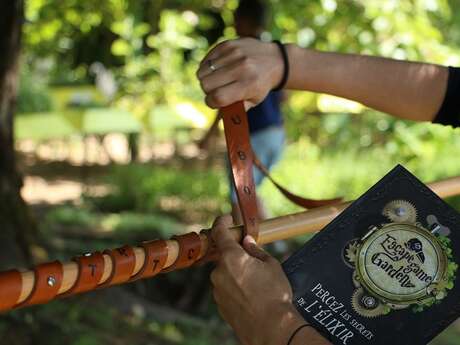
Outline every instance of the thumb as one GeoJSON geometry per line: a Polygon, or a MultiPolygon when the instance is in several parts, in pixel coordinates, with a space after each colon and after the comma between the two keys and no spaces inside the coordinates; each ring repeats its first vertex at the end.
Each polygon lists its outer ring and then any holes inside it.
{"type": "Polygon", "coordinates": [[[265,251],[265,250],[258,246],[256,242],[252,236],[248,235],[243,239],[243,247],[245,250],[249,255],[258,259],[265,262],[266,262],[273,258],[265,251]]]}
{"type": "Polygon", "coordinates": [[[249,110],[257,105],[257,103],[250,101],[244,101],[244,105],[245,111],[249,111],[249,110]]]}
{"type": "Polygon", "coordinates": [[[233,223],[231,216],[227,215],[228,216],[218,217],[212,226],[211,237],[217,247],[221,253],[225,252],[229,250],[235,250],[243,251],[237,241],[232,235],[229,229],[233,223]]]}

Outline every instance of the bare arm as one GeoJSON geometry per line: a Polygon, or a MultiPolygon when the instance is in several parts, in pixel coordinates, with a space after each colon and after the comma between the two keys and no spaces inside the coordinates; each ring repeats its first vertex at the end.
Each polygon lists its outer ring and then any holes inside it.
{"type": "Polygon", "coordinates": [[[446,90],[448,73],[447,68],[436,65],[401,61],[369,56],[328,53],[302,49],[290,44],[288,51],[292,72],[287,84],[288,88],[307,90],[335,95],[359,102],[374,109],[402,118],[421,121],[430,121],[434,118],[442,103],[446,90]]]}
{"type": "MultiPolygon", "coordinates": [[[[291,69],[286,88],[325,93],[342,97],[359,102],[377,110],[402,118],[421,121],[433,120],[442,103],[446,90],[448,74],[447,68],[436,65],[411,62],[405,62],[389,59],[359,55],[329,53],[300,48],[294,45],[287,46],[291,69]]],[[[263,100],[268,92],[279,83],[283,72],[283,64],[279,50],[275,44],[262,42],[252,39],[241,39],[225,42],[215,47],[202,62],[198,74],[203,89],[206,94],[206,103],[212,107],[221,107],[245,99],[247,107],[251,107],[263,100]],[[209,67],[209,60],[217,70],[213,72],[209,67]]]]}

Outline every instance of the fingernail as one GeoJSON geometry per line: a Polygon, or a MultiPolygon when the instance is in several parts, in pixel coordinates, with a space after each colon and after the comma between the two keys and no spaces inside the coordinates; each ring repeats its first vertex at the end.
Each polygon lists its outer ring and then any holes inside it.
{"type": "Polygon", "coordinates": [[[250,235],[247,235],[245,239],[248,243],[255,244],[256,244],[256,242],[254,238],[250,235]]]}

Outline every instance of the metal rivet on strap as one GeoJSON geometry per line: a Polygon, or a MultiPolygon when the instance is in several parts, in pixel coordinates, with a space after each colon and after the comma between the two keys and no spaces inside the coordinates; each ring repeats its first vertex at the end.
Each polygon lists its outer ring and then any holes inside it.
{"type": "Polygon", "coordinates": [[[53,287],[55,285],[56,281],[56,280],[53,276],[49,276],[47,280],[47,284],[51,287],[53,287]]]}

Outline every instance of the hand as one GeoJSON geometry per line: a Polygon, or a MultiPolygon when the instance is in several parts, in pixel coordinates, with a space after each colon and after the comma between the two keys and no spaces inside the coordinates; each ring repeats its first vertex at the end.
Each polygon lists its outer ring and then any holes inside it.
{"type": "Polygon", "coordinates": [[[289,337],[298,326],[305,323],[292,304],[292,291],[289,283],[278,261],[259,248],[252,237],[246,236],[243,241],[243,248],[239,245],[228,229],[232,225],[231,216],[216,219],[212,229],[212,237],[221,254],[216,268],[210,276],[214,287],[213,293],[220,313],[235,331],[241,342],[245,345],[272,345],[286,344],[289,337]]]}
{"type": "Polygon", "coordinates": [[[197,73],[202,88],[206,95],[205,103],[212,108],[220,108],[243,100],[247,110],[263,101],[270,90],[277,86],[282,77],[284,66],[281,54],[276,44],[264,42],[253,38],[244,38],[221,43],[211,50],[203,60],[197,73]],[[211,69],[210,65],[214,66],[215,70],[211,69]]]}

